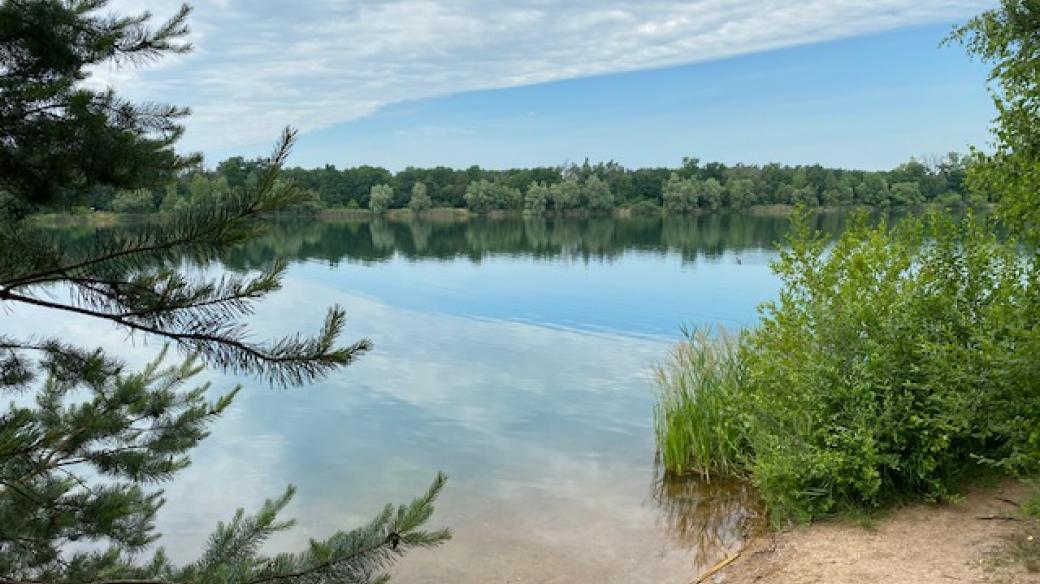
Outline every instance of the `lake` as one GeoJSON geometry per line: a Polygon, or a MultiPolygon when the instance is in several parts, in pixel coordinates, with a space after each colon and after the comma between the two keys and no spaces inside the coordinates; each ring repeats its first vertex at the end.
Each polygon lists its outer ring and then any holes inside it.
{"type": "MultiPolygon", "coordinates": [[[[422,492],[439,469],[450,476],[431,526],[451,525],[456,537],[440,549],[411,553],[395,568],[395,582],[518,582],[685,583],[733,549],[745,510],[729,488],[659,480],[651,424],[655,394],[651,370],[681,337],[680,325],[738,327],[755,324],[758,304],[775,297],[780,284],[768,267],[789,224],[784,217],[729,214],[665,219],[499,220],[383,222],[288,221],[207,270],[248,270],[282,257],[291,261],[283,288],[263,302],[251,322],[259,336],[315,331],[329,305],[341,304],[349,313],[345,341],[368,336],[376,348],[352,366],[310,387],[285,390],[208,371],[215,395],[239,381],[248,386],[193,457],[193,465],[165,487],[167,503],[160,516],[161,542],[176,561],[188,561],[197,556],[214,524],[242,506],[251,511],[292,482],[299,492],[287,512],[299,526],[269,542],[269,551],[281,551],[368,520],[388,501],[403,502],[422,492]]],[[[5,333],[49,334],[120,350],[133,365],[147,361],[162,346],[88,320],[18,307],[4,314],[5,333]]],[[[846,216],[834,213],[816,216],[818,227],[832,234],[841,232],[846,216]]]]}

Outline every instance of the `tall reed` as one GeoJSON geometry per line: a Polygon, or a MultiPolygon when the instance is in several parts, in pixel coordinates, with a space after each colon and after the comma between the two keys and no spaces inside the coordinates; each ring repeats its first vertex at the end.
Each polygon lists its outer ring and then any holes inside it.
{"type": "Polygon", "coordinates": [[[684,329],[685,338],[671,353],[668,360],[656,368],[655,375],[660,397],[654,411],[654,424],[661,461],[667,472],[679,474],[696,473],[706,478],[741,475],[747,447],[742,420],[735,402],[746,377],[746,370],[740,357],[740,337],[722,331],[717,334],[708,329],[684,329]]]}

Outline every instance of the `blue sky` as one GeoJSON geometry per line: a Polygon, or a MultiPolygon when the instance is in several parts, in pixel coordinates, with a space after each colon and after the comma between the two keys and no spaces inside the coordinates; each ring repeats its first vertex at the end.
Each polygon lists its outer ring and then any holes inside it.
{"type": "MultiPolygon", "coordinates": [[[[966,150],[969,144],[984,145],[993,109],[985,90],[985,69],[956,47],[938,47],[952,25],[992,5],[982,0],[580,0],[553,2],[546,0],[318,0],[289,4],[275,0],[198,0],[192,21],[195,52],[143,70],[100,70],[91,82],[110,84],[133,97],[193,106],[183,148],[202,151],[211,164],[231,154],[265,154],[282,126],[290,124],[303,131],[291,163],[303,166],[375,164],[393,168],[430,165],[504,167],[558,164],[567,161],[614,159],[629,167],[675,165],[685,156],[735,163],[811,163],[860,168],[888,168],[912,157],[966,150]]],[[[154,0],[157,17],[173,10],[174,0],[154,0]]],[[[136,10],[135,1],[117,0],[116,8],[136,10]]]]}
{"type": "Polygon", "coordinates": [[[474,164],[492,167],[551,165],[570,160],[616,160],[628,166],[678,165],[684,155],[733,163],[810,163],[859,168],[890,168],[912,157],[966,150],[969,144],[983,145],[988,139],[987,126],[994,112],[985,88],[986,69],[969,61],[957,47],[938,48],[950,25],[934,25],[684,66],[577,79],[518,88],[476,92],[392,105],[370,116],[304,135],[293,162],[305,166],[332,163],[342,167],[368,163],[394,168],[441,165],[464,167],[474,164]]]}

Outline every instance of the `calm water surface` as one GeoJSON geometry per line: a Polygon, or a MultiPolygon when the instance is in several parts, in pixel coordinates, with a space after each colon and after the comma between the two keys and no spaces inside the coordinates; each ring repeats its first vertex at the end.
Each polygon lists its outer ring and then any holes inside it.
{"type": "MultiPolygon", "coordinates": [[[[271,541],[270,551],[281,551],[367,520],[387,501],[405,501],[424,490],[438,469],[450,475],[433,523],[454,528],[455,539],[436,551],[412,553],[396,568],[396,582],[685,582],[726,554],[743,513],[726,488],[714,493],[687,483],[662,483],[656,479],[651,421],[654,392],[649,373],[679,338],[679,325],[754,325],[757,305],[776,296],[778,282],[767,267],[788,223],[780,217],[724,215],[664,220],[477,220],[466,222],[292,222],[229,256],[218,269],[247,270],[283,256],[292,262],[282,289],[262,303],[252,323],[260,336],[314,330],[331,304],[344,305],[349,317],[346,340],[369,336],[376,348],[355,365],[311,387],[279,391],[247,378],[245,391],[193,456],[194,464],[165,488],[168,502],[159,519],[163,545],[177,561],[194,559],[214,524],[240,506],[254,509],[292,482],[299,492],[288,511],[299,527],[271,541]]],[[[77,342],[119,349],[141,364],[159,347],[92,322],[20,308],[4,315],[5,332],[65,334],[77,342]]],[[[816,220],[829,233],[841,231],[844,217],[824,214],[816,220]]],[[[217,393],[237,381],[217,373],[207,373],[217,393]]]]}

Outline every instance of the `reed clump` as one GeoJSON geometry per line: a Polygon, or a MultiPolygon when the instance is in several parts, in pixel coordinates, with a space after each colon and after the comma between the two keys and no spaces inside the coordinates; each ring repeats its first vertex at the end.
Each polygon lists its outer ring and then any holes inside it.
{"type": "Polygon", "coordinates": [[[655,378],[659,391],[659,399],[654,412],[654,425],[661,457],[664,467],[677,474],[694,473],[707,480],[715,476],[731,476],[740,474],[744,466],[742,458],[747,447],[741,424],[741,417],[737,407],[740,388],[746,380],[746,368],[739,358],[739,337],[723,332],[714,335],[710,329],[684,330],[684,340],[673,349],[669,359],[655,369],[655,378]]]}

